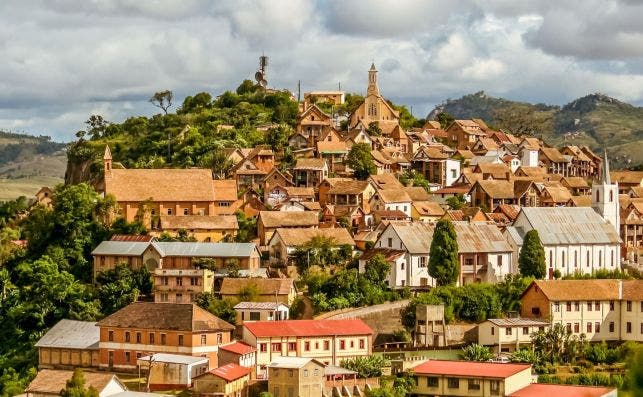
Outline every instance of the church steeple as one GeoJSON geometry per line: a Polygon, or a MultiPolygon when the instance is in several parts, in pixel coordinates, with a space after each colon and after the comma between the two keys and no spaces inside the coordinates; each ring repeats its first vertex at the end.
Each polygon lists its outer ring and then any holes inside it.
{"type": "Polygon", "coordinates": [[[108,145],[106,145],[103,159],[104,161],[104,172],[105,176],[111,176],[112,164],[112,156],[111,151],[108,145]]]}
{"type": "Polygon", "coordinates": [[[609,185],[611,184],[611,180],[609,170],[609,163],[606,148],[604,151],[603,171],[602,179],[602,183],[605,184],[609,185]]]}
{"type": "Polygon", "coordinates": [[[592,186],[592,208],[616,229],[617,234],[619,233],[620,225],[620,214],[618,188],[618,183],[612,184],[609,171],[609,162],[606,149],[604,155],[602,171],[602,176],[600,182],[595,182],[592,186]]]}
{"type": "Polygon", "coordinates": [[[377,85],[377,70],[373,62],[368,73],[369,74],[368,78],[369,80],[367,92],[367,96],[372,94],[375,95],[379,96],[379,89],[377,85]]]}

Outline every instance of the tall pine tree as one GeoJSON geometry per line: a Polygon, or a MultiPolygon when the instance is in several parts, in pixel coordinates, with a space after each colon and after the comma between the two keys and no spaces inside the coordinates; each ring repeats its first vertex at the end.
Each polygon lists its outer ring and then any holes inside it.
{"type": "Polygon", "coordinates": [[[519,255],[518,261],[520,274],[524,276],[531,276],[540,279],[544,278],[546,274],[545,253],[538,232],[534,229],[526,233],[519,255]]]}
{"type": "Polygon", "coordinates": [[[451,220],[443,219],[436,224],[430,249],[429,265],[428,269],[429,275],[436,279],[437,285],[448,285],[456,283],[460,275],[460,265],[458,257],[458,250],[457,235],[451,220]]]}

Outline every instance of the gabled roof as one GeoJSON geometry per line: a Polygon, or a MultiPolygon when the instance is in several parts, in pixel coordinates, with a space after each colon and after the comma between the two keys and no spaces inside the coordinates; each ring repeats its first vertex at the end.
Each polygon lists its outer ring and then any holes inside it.
{"type": "Polygon", "coordinates": [[[607,387],[583,386],[551,384],[537,383],[533,383],[523,388],[508,394],[508,397],[537,397],[546,396],[569,397],[605,397],[616,393],[616,389],[607,387]]]}
{"type": "Polygon", "coordinates": [[[546,158],[555,163],[564,163],[569,162],[560,152],[557,148],[553,148],[543,147],[539,149],[541,150],[540,151],[546,158]]]}
{"type": "Polygon", "coordinates": [[[404,187],[404,190],[412,201],[429,201],[431,200],[431,196],[423,187],[419,186],[414,186],[416,187],[404,187]]]}
{"type": "Polygon", "coordinates": [[[620,183],[641,185],[643,178],[643,171],[610,171],[610,178],[612,182],[616,182],[620,183]]]}
{"type": "Polygon", "coordinates": [[[291,278],[270,278],[266,279],[262,278],[223,278],[219,292],[221,295],[238,295],[240,291],[249,286],[256,286],[258,295],[269,295],[274,296],[275,294],[282,295],[286,295],[290,294],[291,290],[295,288],[294,280],[291,278]]]}
{"type": "MultiPolygon", "coordinates": [[[[59,395],[61,390],[65,389],[67,380],[71,379],[73,375],[73,371],[67,370],[43,369],[38,372],[35,378],[24,391],[29,394],[46,394],[59,395]]],[[[106,388],[110,382],[114,381],[124,390],[128,390],[118,379],[114,374],[103,372],[83,371],[86,387],[92,387],[100,393],[106,388]]]]}
{"type": "Polygon", "coordinates": [[[382,189],[378,190],[376,194],[383,203],[394,203],[411,202],[412,200],[404,189],[382,189]]]}
{"type": "Polygon", "coordinates": [[[470,190],[471,191],[475,189],[477,185],[478,186],[493,199],[510,199],[514,198],[514,186],[513,181],[503,180],[478,180],[473,186],[470,190]]]}
{"type": "Polygon", "coordinates": [[[61,348],[98,350],[98,345],[100,337],[100,329],[96,326],[96,322],[80,321],[66,319],[62,319],[42,336],[35,345],[37,347],[50,347],[61,348]]]}
{"type": "Polygon", "coordinates": [[[475,165],[474,172],[477,173],[488,174],[492,175],[496,179],[506,179],[507,175],[511,175],[511,170],[506,164],[501,162],[499,163],[488,163],[482,162],[475,165]]]}
{"type": "Polygon", "coordinates": [[[373,182],[376,187],[380,189],[396,189],[404,187],[399,181],[394,174],[388,173],[377,175],[370,175],[369,180],[373,182]]]}
{"type": "Polygon", "coordinates": [[[536,326],[549,326],[549,322],[544,320],[528,318],[514,317],[516,318],[491,318],[486,320],[498,326],[509,327],[536,326]]]}
{"type": "MultiPolygon", "coordinates": [[[[532,227],[538,231],[541,241],[545,245],[570,244],[618,244],[620,239],[613,226],[608,223],[591,208],[583,207],[522,207],[519,217],[524,216],[532,227]]],[[[519,230],[523,236],[527,230],[519,230]]]]}
{"type": "Polygon", "coordinates": [[[567,203],[573,197],[567,188],[562,186],[544,186],[543,191],[547,193],[547,194],[551,199],[554,203],[567,203]]]}
{"type": "Polygon", "coordinates": [[[163,257],[237,257],[244,258],[249,257],[257,250],[256,243],[230,243],[220,242],[216,243],[206,242],[153,242],[152,244],[163,257]]]}
{"type": "Polygon", "coordinates": [[[259,220],[263,223],[264,227],[270,228],[285,227],[296,227],[317,226],[319,223],[319,219],[316,212],[306,211],[289,212],[275,211],[260,211],[259,220]]]}
{"type": "Polygon", "coordinates": [[[326,160],[322,158],[299,158],[294,168],[296,170],[321,170],[328,166],[327,165],[326,160]]]}
{"type": "Polygon", "coordinates": [[[231,179],[225,180],[213,180],[212,184],[214,191],[214,201],[236,201],[238,197],[237,196],[237,184],[235,180],[231,179]]]}
{"type": "Polygon", "coordinates": [[[431,201],[413,201],[412,205],[418,213],[422,216],[438,216],[438,217],[442,216],[446,213],[445,209],[441,207],[438,203],[431,201]]]}
{"type": "Polygon", "coordinates": [[[117,201],[126,201],[137,202],[149,200],[158,201],[187,201],[206,202],[214,200],[214,193],[212,171],[208,169],[112,169],[105,177],[105,192],[114,196],[117,201]]]}
{"type": "Polygon", "coordinates": [[[293,247],[300,246],[305,244],[315,237],[323,237],[332,239],[334,244],[343,245],[350,245],[354,247],[355,243],[347,229],[343,228],[305,229],[294,229],[278,228],[271,238],[269,243],[278,238],[280,238],[285,245],[289,247],[293,247]]]}
{"type": "Polygon", "coordinates": [[[392,229],[400,239],[402,243],[410,254],[420,254],[429,252],[431,242],[435,226],[434,224],[421,222],[405,223],[394,223],[389,224],[388,228],[392,229]]]}
{"type": "Polygon", "coordinates": [[[294,336],[317,336],[340,335],[372,335],[373,331],[369,326],[360,319],[324,320],[320,318],[315,320],[296,320],[274,321],[261,321],[245,323],[244,326],[247,330],[257,337],[272,337],[277,336],[281,337],[294,336]]]}
{"type": "Polygon", "coordinates": [[[281,307],[289,308],[285,304],[281,303],[273,302],[254,302],[246,301],[244,302],[240,302],[234,306],[234,310],[247,310],[251,309],[256,310],[268,310],[273,311],[277,310],[281,307]]]}
{"type": "MultiPolygon", "coordinates": [[[[533,281],[529,288],[523,292],[523,296],[529,289],[536,287],[546,296],[549,301],[558,301],[581,300],[587,299],[590,300],[620,300],[619,285],[620,280],[610,279],[590,279],[588,280],[537,280],[533,281]]],[[[639,287],[643,286],[643,281],[641,281],[639,287]]]]}
{"type": "Polygon", "coordinates": [[[98,255],[109,256],[113,255],[124,256],[141,256],[151,243],[148,241],[144,242],[130,241],[103,241],[90,253],[93,255],[98,255]]]}
{"type": "Polygon", "coordinates": [[[393,261],[400,257],[404,255],[405,251],[387,248],[374,248],[367,251],[362,254],[359,258],[360,261],[366,261],[370,260],[376,256],[381,255],[388,261],[393,261]]]}
{"type": "Polygon", "coordinates": [[[531,364],[515,364],[480,362],[462,361],[430,360],[413,368],[413,373],[423,375],[446,375],[466,377],[476,377],[504,379],[523,371],[531,369],[531,364]]]}
{"type": "Polygon", "coordinates": [[[209,374],[216,376],[230,382],[249,375],[253,370],[250,368],[241,366],[235,363],[230,363],[225,365],[211,370],[199,376],[203,376],[209,374]]]}
{"type": "Polygon", "coordinates": [[[226,345],[219,346],[219,350],[222,350],[230,352],[241,355],[252,353],[256,351],[256,348],[239,341],[234,342],[226,345]]]}
{"type": "Polygon", "coordinates": [[[154,237],[150,235],[140,235],[120,234],[115,234],[110,237],[110,241],[114,241],[135,242],[147,242],[151,241],[155,238],[154,237]]]}
{"type": "Polygon", "coordinates": [[[589,188],[589,185],[585,179],[581,177],[573,177],[567,176],[569,177],[564,177],[561,179],[561,183],[566,186],[570,188],[589,188]]]}
{"type": "Polygon", "coordinates": [[[289,186],[291,187],[286,187],[284,188],[287,193],[289,197],[302,196],[310,196],[314,197],[315,193],[314,192],[314,188],[310,187],[301,187],[289,186]]]}
{"type": "Polygon", "coordinates": [[[324,366],[323,363],[313,358],[299,357],[294,357],[280,356],[272,359],[271,363],[267,366],[270,368],[298,369],[299,369],[311,362],[315,362],[319,365],[324,366]]]}
{"type": "Polygon", "coordinates": [[[501,252],[510,252],[513,250],[496,225],[492,223],[482,222],[453,222],[457,237],[459,253],[501,252]]]}
{"type": "Polygon", "coordinates": [[[573,207],[591,207],[592,205],[592,196],[590,195],[580,195],[578,196],[572,196],[570,200],[572,204],[573,207]]]}
{"type": "Polygon", "coordinates": [[[141,302],[135,302],[123,308],[98,322],[98,327],[129,328],[186,331],[194,332],[203,331],[222,331],[234,330],[234,326],[224,321],[205,310],[193,304],[141,302]]]}
{"type": "MultiPolygon", "coordinates": [[[[360,194],[364,192],[368,187],[370,183],[367,181],[363,181],[348,179],[342,180],[335,181],[331,184],[331,188],[329,189],[328,194],[360,194]]],[[[331,178],[334,179],[340,179],[338,178],[331,178]]]]}

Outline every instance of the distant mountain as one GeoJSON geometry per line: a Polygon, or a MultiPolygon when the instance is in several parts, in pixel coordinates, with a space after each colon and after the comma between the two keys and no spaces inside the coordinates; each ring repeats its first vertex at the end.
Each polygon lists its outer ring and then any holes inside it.
{"type": "Polygon", "coordinates": [[[447,112],[457,119],[481,118],[491,125],[511,130],[520,123],[510,121],[519,118],[537,120],[534,134],[553,145],[569,144],[578,145],[586,145],[595,150],[607,148],[616,166],[625,167],[643,163],[643,109],[599,93],[588,95],[570,102],[562,107],[513,101],[489,96],[482,91],[454,100],[449,99],[437,106],[428,116],[432,120],[440,112],[447,112]]]}
{"type": "Polygon", "coordinates": [[[0,201],[14,199],[21,195],[33,195],[41,187],[45,185],[52,186],[63,181],[66,164],[65,144],[51,141],[50,137],[44,136],[36,136],[0,131],[0,201]]]}

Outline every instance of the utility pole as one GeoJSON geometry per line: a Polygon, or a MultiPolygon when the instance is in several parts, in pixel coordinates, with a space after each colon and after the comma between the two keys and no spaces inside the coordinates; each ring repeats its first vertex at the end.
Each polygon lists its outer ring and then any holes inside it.
{"type": "Polygon", "coordinates": [[[301,80],[298,80],[298,102],[302,101],[301,100],[301,80]]]}

